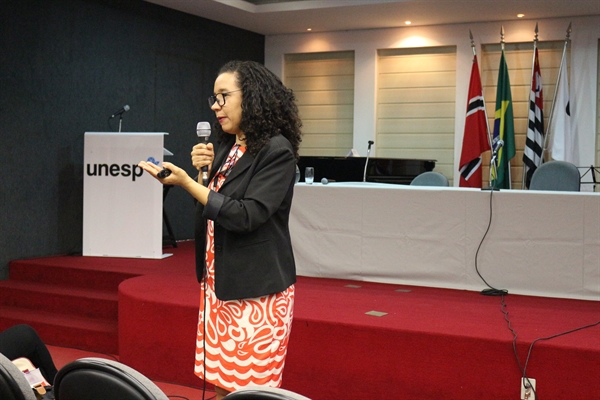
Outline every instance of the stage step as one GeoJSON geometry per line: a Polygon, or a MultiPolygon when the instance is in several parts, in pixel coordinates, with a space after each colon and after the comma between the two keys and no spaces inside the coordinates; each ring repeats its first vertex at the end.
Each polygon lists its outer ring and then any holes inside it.
{"type": "Polygon", "coordinates": [[[118,316],[118,294],[115,290],[111,291],[52,284],[36,282],[11,280],[0,281],[0,305],[12,306],[37,310],[49,313],[66,313],[84,317],[117,320],[118,316]]]}
{"type": "Polygon", "coordinates": [[[72,264],[63,265],[58,257],[56,263],[51,262],[52,258],[47,259],[31,260],[19,260],[10,262],[9,267],[9,276],[11,280],[27,281],[31,281],[49,284],[67,285],[72,287],[87,288],[110,290],[117,292],[118,286],[123,280],[141,275],[138,273],[130,273],[108,269],[104,270],[97,268],[88,268],[84,265],[79,266],[72,264]]]}
{"type": "Polygon", "coordinates": [[[0,281],[0,330],[21,323],[30,325],[36,329],[44,341],[49,344],[111,354],[118,354],[118,285],[123,281],[140,274],[111,268],[110,262],[100,268],[86,264],[98,260],[72,259],[64,257],[12,261],[9,266],[9,280],[0,281]]]}
{"type": "Polygon", "coordinates": [[[27,324],[33,326],[46,344],[67,347],[109,354],[118,354],[118,325],[117,320],[96,318],[89,318],[67,314],[49,313],[34,309],[2,305],[0,309],[0,331],[18,324],[27,324]]]}

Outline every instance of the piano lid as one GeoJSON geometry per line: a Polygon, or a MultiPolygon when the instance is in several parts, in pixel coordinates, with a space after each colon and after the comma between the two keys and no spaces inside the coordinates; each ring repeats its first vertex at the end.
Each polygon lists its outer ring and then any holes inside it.
{"type": "MultiPolygon", "coordinates": [[[[314,168],[315,172],[315,181],[318,182],[324,177],[330,181],[347,182],[362,182],[363,179],[366,157],[335,157],[313,156],[301,156],[298,165],[302,176],[300,180],[304,181],[304,171],[306,167],[310,166],[314,168]]],[[[388,158],[377,158],[373,157],[368,160],[366,177],[366,181],[373,182],[400,184],[408,184],[420,173],[433,170],[437,160],[404,159],[388,158]]]]}

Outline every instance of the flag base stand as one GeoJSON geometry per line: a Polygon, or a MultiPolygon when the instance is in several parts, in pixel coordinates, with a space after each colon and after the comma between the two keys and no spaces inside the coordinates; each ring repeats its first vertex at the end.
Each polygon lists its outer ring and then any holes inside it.
{"type": "Polygon", "coordinates": [[[480,189],[483,191],[500,191],[500,189],[492,186],[487,186],[487,187],[480,189]]]}
{"type": "Polygon", "coordinates": [[[489,289],[485,289],[481,291],[480,290],[480,294],[487,296],[499,296],[508,295],[508,290],[504,289],[500,289],[492,288],[490,287],[489,289]]]}

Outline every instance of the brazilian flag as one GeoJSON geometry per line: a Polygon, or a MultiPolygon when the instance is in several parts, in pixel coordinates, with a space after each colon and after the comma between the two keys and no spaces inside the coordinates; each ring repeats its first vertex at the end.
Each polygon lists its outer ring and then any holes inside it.
{"type": "Polygon", "coordinates": [[[494,128],[493,134],[492,149],[497,151],[496,163],[497,167],[491,166],[492,187],[502,189],[511,189],[510,161],[515,155],[514,123],[512,98],[511,93],[509,76],[504,53],[502,49],[499,71],[496,100],[494,128]]]}

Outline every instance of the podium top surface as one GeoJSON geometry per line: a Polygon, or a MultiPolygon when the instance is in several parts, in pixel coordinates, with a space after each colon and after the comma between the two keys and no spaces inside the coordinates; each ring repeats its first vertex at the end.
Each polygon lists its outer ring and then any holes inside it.
{"type": "Polygon", "coordinates": [[[85,132],[85,135],[113,135],[117,136],[132,135],[168,135],[168,133],[166,132],[85,132]]]}

